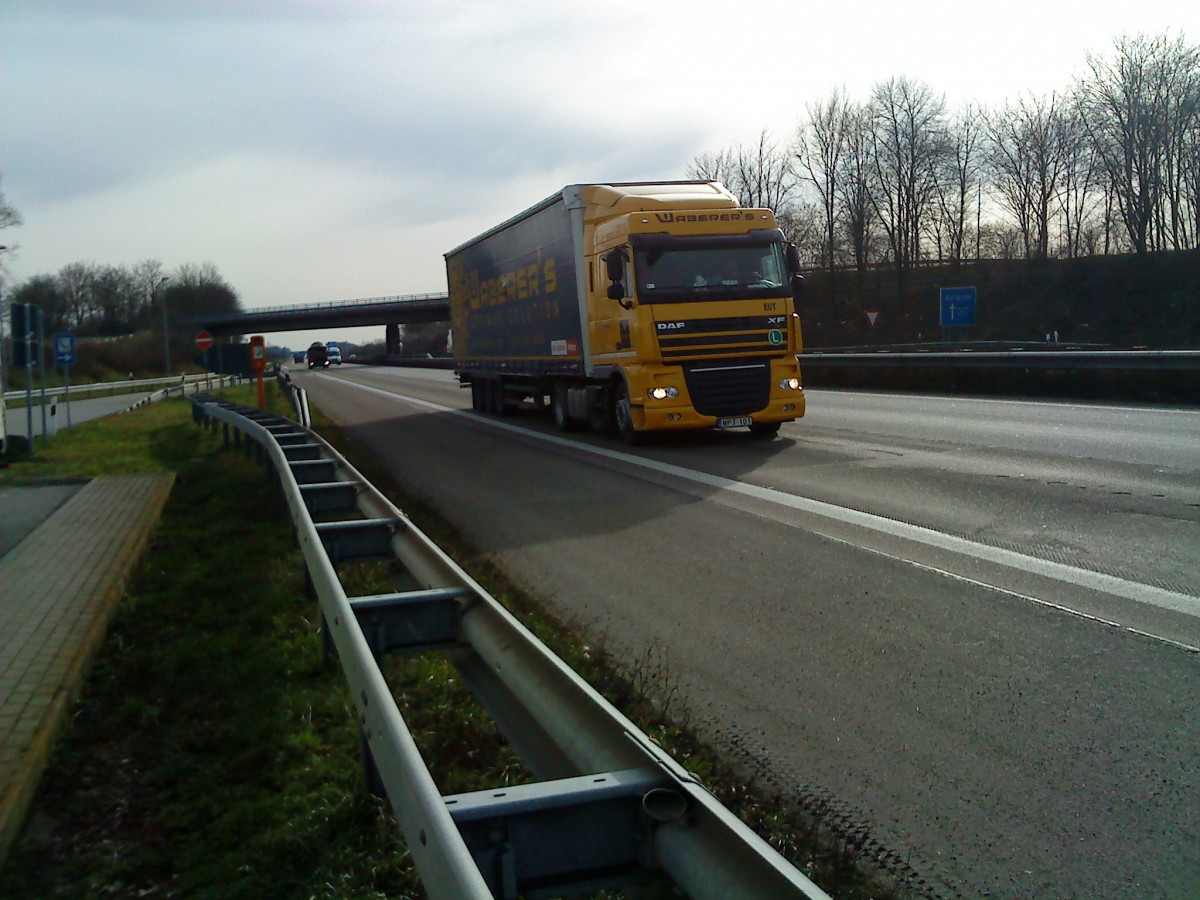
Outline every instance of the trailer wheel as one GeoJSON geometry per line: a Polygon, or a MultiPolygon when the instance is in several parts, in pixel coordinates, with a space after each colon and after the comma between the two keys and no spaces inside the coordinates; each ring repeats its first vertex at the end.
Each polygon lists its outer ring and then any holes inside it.
{"type": "Polygon", "coordinates": [[[632,407],[628,387],[624,380],[617,379],[614,388],[612,410],[612,421],[616,431],[621,440],[627,444],[634,445],[640,442],[641,434],[635,430],[632,418],[632,407]]]}
{"type": "Polygon", "coordinates": [[[568,400],[569,385],[565,382],[557,381],[552,384],[551,399],[552,413],[556,427],[561,432],[569,432],[575,430],[576,424],[569,415],[568,400]]]}
{"type": "Polygon", "coordinates": [[[501,416],[508,416],[512,414],[512,409],[508,403],[502,377],[493,380],[493,395],[492,399],[494,411],[501,416]]]}
{"type": "Polygon", "coordinates": [[[471,394],[472,409],[476,411],[483,411],[483,394],[481,381],[477,379],[473,379],[470,384],[471,394]]]}

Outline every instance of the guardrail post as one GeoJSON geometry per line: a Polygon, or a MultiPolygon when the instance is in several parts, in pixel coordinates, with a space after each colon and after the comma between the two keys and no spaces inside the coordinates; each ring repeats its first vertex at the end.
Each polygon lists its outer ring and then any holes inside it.
{"type": "Polygon", "coordinates": [[[387,792],[364,731],[359,727],[360,755],[365,787],[369,794],[381,800],[388,800],[387,792]]]}
{"type": "Polygon", "coordinates": [[[230,427],[228,422],[222,423],[223,439],[223,445],[226,450],[230,447],[230,427]]]}

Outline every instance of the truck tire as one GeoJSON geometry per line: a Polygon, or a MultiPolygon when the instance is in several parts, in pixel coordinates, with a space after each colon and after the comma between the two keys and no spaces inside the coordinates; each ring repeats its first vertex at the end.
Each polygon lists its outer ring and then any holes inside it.
{"type": "Polygon", "coordinates": [[[568,397],[569,385],[565,382],[557,381],[552,384],[551,397],[551,404],[554,421],[557,428],[560,432],[569,432],[576,430],[576,424],[569,414],[568,397]]]}
{"type": "Polygon", "coordinates": [[[478,378],[480,396],[479,401],[479,410],[485,414],[495,412],[493,404],[494,394],[493,379],[489,378],[478,378]]]}
{"type": "Polygon", "coordinates": [[[471,388],[471,395],[472,409],[476,411],[483,411],[483,383],[478,379],[472,379],[470,386],[471,388]]]}
{"type": "Polygon", "coordinates": [[[642,435],[635,429],[632,419],[631,401],[627,385],[624,380],[617,380],[614,386],[612,406],[612,422],[618,435],[625,444],[634,445],[639,443],[642,435]]]}
{"type": "Polygon", "coordinates": [[[757,439],[768,440],[774,438],[779,432],[782,424],[778,422],[772,422],[770,423],[752,423],[749,427],[751,436],[757,439]]]}
{"type": "Polygon", "coordinates": [[[511,415],[513,411],[507,400],[503,381],[500,377],[493,380],[493,404],[494,410],[499,416],[506,417],[511,415]]]}

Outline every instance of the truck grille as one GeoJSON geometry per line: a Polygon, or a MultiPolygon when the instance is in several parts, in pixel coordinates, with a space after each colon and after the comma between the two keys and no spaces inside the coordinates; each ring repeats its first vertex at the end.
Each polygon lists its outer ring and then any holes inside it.
{"type": "Polygon", "coordinates": [[[783,316],[752,316],[702,319],[664,320],[656,321],[655,326],[662,359],[666,361],[724,356],[732,353],[740,355],[779,354],[786,339],[787,319],[783,316]]]}
{"type": "Polygon", "coordinates": [[[703,415],[721,417],[748,415],[766,408],[770,395],[770,367],[768,361],[733,359],[713,362],[684,364],[685,382],[696,411],[703,415]]]}

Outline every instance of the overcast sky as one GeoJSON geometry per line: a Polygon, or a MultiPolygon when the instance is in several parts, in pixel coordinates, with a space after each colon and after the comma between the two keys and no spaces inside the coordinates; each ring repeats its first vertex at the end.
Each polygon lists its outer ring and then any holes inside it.
{"type": "MultiPolygon", "coordinates": [[[[853,99],[866,100],[873,84],[901,75],[925,82],[953,108],[968,101],[996,106],[1023,93],[1061,91],[1083,70],[1088,52],[1107,54],[1119,34],[1181,34],[1193,41],[1200,37],[1200,4],[1192,0],[1138,0],[1134,2],[804,2],[673,0],[480,0],[0,0],[0,187],[25,224],[3,232],[9,283],[77,262],[128,265],[151,257],[168,267],[211,261],[248,308],[446,290],[443,252],[573,182],[681,178],[697,154],[754,142],[765,127],[780,144],[791,139],[808,106],[842,85],[853,99]]],[[[268,341],[300,347],[339,334],[269,334],[268,341]]],[[[360,341],[383,336],[360,328],[339,336],[360,341]]]]}

